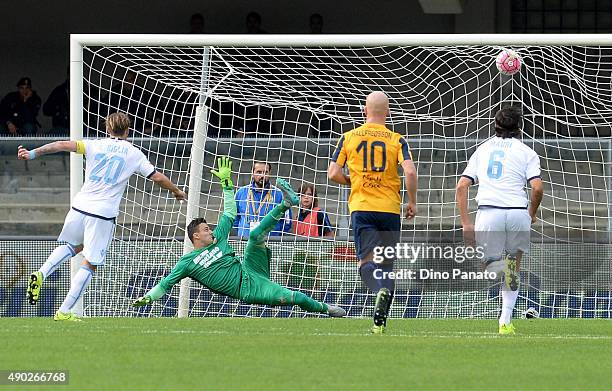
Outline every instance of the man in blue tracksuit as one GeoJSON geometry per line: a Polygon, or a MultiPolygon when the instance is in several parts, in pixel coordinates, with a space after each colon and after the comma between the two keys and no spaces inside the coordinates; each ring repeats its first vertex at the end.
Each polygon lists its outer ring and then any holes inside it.
{"type": "MultiPolygon", "coordinates": [[[[235,196],[237,207],[237,215],[234,224],[238,237],[248,237],[250,230],[255,228],[269,211],[282,202],[282,192],[276,187],[270,184],[269,179],[270,172],[272,167],[269,163],[264,162],[254,161],[252,179],[251,183],[238,189],[235,196]]],[[[279,221],[271,232],[269,236],[279,236],[284,232],[290,232],[292,215],[290,208],[279,221]]]]}

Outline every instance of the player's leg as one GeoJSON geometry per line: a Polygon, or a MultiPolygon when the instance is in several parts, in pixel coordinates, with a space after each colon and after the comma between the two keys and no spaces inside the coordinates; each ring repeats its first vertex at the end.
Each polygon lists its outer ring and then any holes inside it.
{"type": "Polygon", "coordinates": [[[287,210],[294,206],[299,205],[299,198],[297,194],[286,181],[282,179],[278,179],[276,182],[276,186],[280,189],[283,195],[283,199],[281,203],[273,208],[262,220],[259,225],[249,232],[249,241],[252,241],[256,244],[264,243],[268,235],[274,228],[278,222],[283,216],[287,210]]]}
{"type": "Polygon", "coordinates": [[[34,305],[38,302],[43,282],[49,276],[60,266],[66,261],[70,259],[82,250],[83,236],[84,229],[83,220],[84,215],[71,209],[66,216],[62,230],[57,240],[68,243],[60,245],[54,249],[40,269],[29,276],[27,291],[27,298],[30,304],[34,305]]]}
{"type": "MultiPolygon", "coordinates": [[[[390,257],[386,257],[383,261],[378,264],[378,269],[382,270],[380,282],[382,287],[377,297],[374,314],[374,326],[387,326],[387,318],[389,314],[394,296],[395,280],[388,277],[389,273],[393,271],[395,256],[390,257]]],[[[385,248],[395,248],[400,241],[401,219],[400,215],[396,214],[377,212],[376,223],[379,231],[378,234],[380,241],[379,245],[385,248]]],[[[374,332],[383,331],[380,327],[372,329],[374,332]]]]}
{"type": "Polygon", "coordinates": [[[113,220],[106,220],[90,216],[86,216],[84,220],[85,229],[83,254],[85,258],[81,267],[72,278],[70,290],[59,309],[54,316],[54,320],[74,320],[78,319],[71,311],[89,284],[97,267],[104,264],[106,253],[112,239],[115,225],[113,220]]]}
{"type": "Polygon", "coordinates": [[[514,327],[511,322],[512,318],[512,314],[517,300],[520,286],[520,264],[523,254],[529,251],[531,219],[527,210],[508,210],[506,214],[506,238],[505,247],[508,254],[506,258],[506,267],[504,273],[504,283],[502,287],[502,312],[499,320],[500,334],[514,334],[514,327]]]}
{"type": "Polygon", "coordinates": [[[81,267],[73,277],[71,281],[71,286],[69,291],[59,309],[54,316],[54,321],[77,321],[81,320],[72,311],[72,309],[90,282],[96,269],[96,266],[89,263],[86,259],[82,262],[81,267]]]}
{"type": "Polygon", "coordinates": [[[506,237],[505,232],[505,210],[494,208],[484,208],[477,211],[475,223],[475,237],[477,246],[483,249],[484,256],[484,260],[487,271],[499,274],[503,273],[505,266],[503,258],[506,237]]]}
{"type": "Polygon", "coordinates": [[[371,216],[369,212],[356,211],[351,213],[351,225],[353,230],[355,250],[358,261],[358,268],[359,275],[364,285],[370,289],[376,295],[383,286],[380,279],[376,278],[377,265],[373,260],[374,256],[373,252],[374,248],[379,243],[378,233],[375,225],[370,220],[371,216]]]}
{"type": "MultiPolygon", "coordinates": [[[[484,253],[484,259],[487,271],[496,273],[499,275],[503,275],[506,268],[506,259],[503,257],[506,243],[506,210],[494,208],[484,208],[478,210],[475,223],[475,233],[477,246],[482,248],[484,253]]],[[[506,333],[506,327],[503,323],[503,316],[499,317],[499,333],[506,333]]],[[[502,311],[503,313],[504,291],[502,286],[502,311]]]]}
{"type": "Polygon", "coordinates": [[[247,303],[252,304],[260,304],[276,306],[296,305],[305,311],[319,313],[327,314],[332,317],[342,317],[346,315],[346,311],[339,307],[323,303],[313,299],[307,295],[301,292],[288,289],[281,286],[260,275],[248,273],[243,274],[243,281],[241,289],[241,299],[247,303]]]}
{"type": "Polygon", "coordinates": [[[278,188],[283,192],[283,201],[272,209],[262,220],[259,225],[249,232],[249,238],[245,249],[244,258],[244,263],[247,268],[254,272],[269,278],[270,274],[269,267],[270,251],[265,245],[268,234],[272,231],[279,221],[290,207],[299,204],[299,198],[295,192],[285,180],[279,178],[276,183],[278,188]]]}

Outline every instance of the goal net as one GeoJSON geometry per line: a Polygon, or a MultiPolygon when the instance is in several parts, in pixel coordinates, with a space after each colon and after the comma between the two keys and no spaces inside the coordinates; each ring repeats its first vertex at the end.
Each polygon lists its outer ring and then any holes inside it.
{"type": "MultiPolygon", "coordinates": [[[[143,309],[132,309],[129,304],[161,280],[190,247],[184,227],[193,217],[204,217],[214,226],[222,210],[222,193],[210,173],[218,156],[229,155],[234,163],[234,181],[239,187],[250,184],[254,160],[272,163],[272,178],[287,178],[296,189],[303,182],[314,183],[319,207],[327,213],[336,237],[319,239],[286,233],[267,242],[272,251],[271,278],[277,283],[346,308],[350,317],[371,317],[373,298],[359,279],[350,229],[346,188],[330,183],[325,175],[331,155],[340,135],[364,122],[363,105],[367,93],[382,89],[390,98],[389,127],[407,138],[418,173],[418,215],[414,220],[402,220],[402,244],[462,246],[462,236],[454,194],[455,185],[475,148],[494,134],[491,123],[496,110],[511,104],[520,107],[524,113],[522,140],[540,155],[545,195],[531,234],[531,251],[522,262],[522,283],[514,317],[530,306],[546,317],[609,317],[612,306],[612,265],[609,250],[611,159],[612,41],[606,46],[584,45],[571,36],[558,37],[559,42],[497,42],[493,35],[487,45],[471,43],[465,37],[421,36],[418,44],[411,36],[371,37],[334,38],[280,37],[157,37],[73,36],[72,100],[78,103],[72,115],[85,137],[104,137],[104,117],[120,109],[132,117],[131,140],[146,154],[154,165],[189,193],[189,203],[178,204],[169,193],[141,177],[133,177],[126,192],[105,267],[99,269],[83,301],[86,316],[308,316],[297,307],[272,307],[249,305],[214,293],[194,282],[178,285],[159,301],[143,309]],[[502,76],[495,67],[495,58],[503,47],[513,48],[523,59],[523,68],[516,76],[502,76]]],[[[417,278],[397,281],[391,317],[497,317],[500,305],[500,283],[496,281],[465,283],[417,278]]],[[[444,261],[433,257],[412,263],[410,259],[397,259],[395,270],[427,268],[444,261]]],[[[474,219],[476,187],[469,190],[471,215],[474,219]]],[[[246,242],[236,238],[232,243],[241,255],[246,242]]],[[[78,160],[72,175],[83,175],[78,160]]]]}

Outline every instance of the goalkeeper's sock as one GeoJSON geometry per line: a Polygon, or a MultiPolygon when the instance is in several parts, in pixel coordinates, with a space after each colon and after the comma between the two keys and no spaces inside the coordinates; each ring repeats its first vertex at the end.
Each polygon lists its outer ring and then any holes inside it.
{"type": "Polygon", "coordinates": [[[504,324],[507,325],[511,323],[512,315],[518,295],[518,289],[514,291],[505,289],[502,289],[502,310],[501,315],[499,319],[499,324],[500,326],[504,324]]]}
{"type": "Polygon", "coordinates": [[[315,300],[303,293],[298,291],[291,291],[291,303],[297,305],[302,309],[309,312],[322,313],[328,313],[328,305],[324,303],[315,300]]]}
{"type": "Polygon", "coordinates": [[[57,246],[54,250],[49,256],[43,265],[39,270],[42,274],[44,280],[56,270],[62,264],[76,255],[76,253],[73,247],[67,244],[57,246]]]}
{"type": "Polygon", "coordinates": [[[365,263],[359,267],[359,272],[361,279],[366,286],[375,294],[379,291],[382,286],[381,280],[374,277],[374,273],[377,269],[376,263],[370,262],[365,263]]]}
{"type": "Polygon", "coordinates": [[[93,271],[87,267],[83,266],[78,271],[75,275],[72,280],[70,289],[67,295],[59,309],[60,312],[64,313],[68,313],[74,306],[79,298],[87,287],[90,282],[93,275],[93,271]]]}
{"type": "Polygon", "coordinates": [[[261,221],[259,225],[253,229],[250,233],[249,239],[255,240],[258,243],[263,243],[265,240],[268,234],[272,231],[289,207],[282,203],[273,208],[261,221]]]}

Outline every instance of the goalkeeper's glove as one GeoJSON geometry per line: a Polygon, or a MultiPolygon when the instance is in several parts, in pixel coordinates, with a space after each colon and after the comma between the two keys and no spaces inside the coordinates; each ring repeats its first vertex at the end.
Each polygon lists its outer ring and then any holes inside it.
{"type": "Polygon", "coordinates": [[[132,305],[134,307],[139,307],[147,305],[152,303],[153,301],[150,296],[146,295],[142,297],[140,297],[133,302],[132,305]]]}
{"type": "Polygon", "coordinates": [[[223,188],[226,189],[233,189],[233,183],[231,178],[232,170],[232,161],[227,157],[222,157],[218,159],[218,171],[212,170],[211,169],[211,173],[219,179],[223,188]]]}

